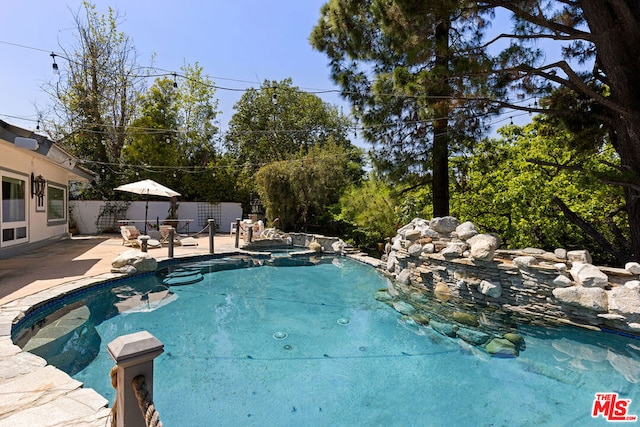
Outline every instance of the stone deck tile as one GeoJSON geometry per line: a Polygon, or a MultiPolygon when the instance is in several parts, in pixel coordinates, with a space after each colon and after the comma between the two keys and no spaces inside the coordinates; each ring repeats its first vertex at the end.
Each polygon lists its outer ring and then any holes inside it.
{"type": "Polygon", "coordinates": [[[40,357],[28,352],[20,352],[8,357],[0,358],[0,384],[7,380],[17,377],[21,375],[25,375],[33,371],[46,366],[46,361],[40,357]]]}
{"type": "Polygon", "coordinates": [[[0,360],[9,357],[13,356],[23,351],[19,347],[15,345],[11,339],[11,337],[7,335],[8,336],[0,336],[0,360]]]}
{"type": "Polygon", "coordinates": [[[0,389],[2,390],[3,398],[0,402],[0,420],[14,412],[23,408],[41,405],[82,386],[80,382],[71,378],[70,376],[50,365],[47,365],[42,367],[36,368],[22,375],[4,380],[0,380],[0,389]]]}
{"type": "Polygon", "coordinates": [[[81,388],[68,391],[54,400],[50,400],[40,404],[36,404],[13,413],[5,418],[0,418],[0,426],[35,426],[42,427],[65,426],[106,426],[110,424],[108,418],[111,410],[107,408],[108,401],[92,389],[81,388]]]}

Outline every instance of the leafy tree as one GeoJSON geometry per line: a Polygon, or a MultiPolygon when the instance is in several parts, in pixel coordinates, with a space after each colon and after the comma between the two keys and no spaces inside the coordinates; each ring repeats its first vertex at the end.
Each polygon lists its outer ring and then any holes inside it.
{"type": "MultiPolygon", "coordinates": [[[[353,126],[349,118],[340,113],[336,107],[323,102],[317,95],[302,91],[292,85],[290,78],[279,82],[265,81],[259,90],[249,89],[235,106],[236,113],[232,117],[224,142],[228,153],[237,163],[237,194],[244,197],[243,202],[248,209],[251,194],[257,192],[254,175],[261,167],[273,162],[282,162],[307,157],[315,148],[329,145],[346,149],[351,161],[362,164],[361,153],[353,146],[348,138],[349,129],[353,126]]],[[[294,221],[296,228],[303,224],[310,225],[307,221],[300,222],[291,218],[282,221],[294,221]]],[[[287,162],[279,165],[285,170],[287,162]]],[[[314,214],[308,217],[318,219],[314,214]]]]}
{"type": "Polygon", "coordinates": [[[181,191],[183,199],[210,200],[211,180],[202,180],[200,176],[211,174],[216,154],[212,136],[218,131],[214,121],[218,113],[213,82],[207,77],[202,75],[202,68],[197,65],[182,67],[183,79],[178,86],[174,77],[164,76],[156,79],[154,83],[140,99],[139,115],[130,127],[131,142],[123,150],[123,159],[126,164],[141,165],[125,175],[122,180],[153,178],[160,171],[163,184],[181,191]],[[155,168],[147,168],[150,164],[155,168]]]}
{"type": "MultiPolygon", "coordinates": [[[[133,170],[126,171],[126,175],[122,177],[122,181],[126,182],[134,179],[155,178],[151,169],[144,167],[150,165],[174,168],[178,166],[182,156],[175,135],[178,128],[178,114],[177,93],[174,89],[172,80],[166,77],[157,80],[140,99],[139,116],[131,123],[130,130],[131,142],[123,148],[122,155],[125,164],[136,165],[133,170]]],[[[171,184],[164,182],[167,186],[171,184]]]]}
{"type": "Polygon", "coordinates": [[[391,186],[375,176],[371,175],[359,185],[351,185],[340,198],[339,210],[336,214],[336,219],[347,223],[353,226],[347,232],[345,237],[361,249],[371,252],[376,251],[378,243],[384,242],[385,238],[392,237],[396,234],[401,225],[398,206],[398,196],[391,186]]]}
{"type": "Polygon", "coordinates": [[[448,157],[450,150],[458,152],[464,149],[482,129],[488,95],[501,96],[502,82],[490,76],[491,63],[482,52],[480,35],[485,22],[476,14],[461,10],[468,2],[452,1],[429,2],[418,0],[332,0],[323,6],[320,19],[311,35],[312,45],[329,56],[333,78],[343,89],[343,95],[353,103],[357,115],[362,121],[365,138],[375,145],[374,163],[378,171],[405,186],[418,186],[431,183],[433,216],[443,216],[449,213],[448,157]]]}
{"type": "Polygon", "coordinates": [[[214,83],[208,76],[203,74],[203,67],[197,63],[193,65],[186,65],[181,69],[185,77],[178,87],[177,96],[180,149],[183,160],[186,164],[197,165],[204,165],[215,154],[214,137],[218,132],[217,121],[218,109],[218,101],[215,97],[215,90],[214,83]]]}
{"type": "Polygon", "coordinates": [[[286,79],[280,82],[265,81],[259,90],[252,89],[245,92],[240,100],[234,107],[236,111],[229,124],[229,130],[226,135],[225,144],[228,151],[240,164],[245,164],[249,170],[256,171],[263,165],[270,162],[287,160],[304,156],[315,146],[324,144],[330,139],[339,146],[347,147],[351,145],[347,135],[352,124],[348,118],[340,113],[335,107],[325,103],[316,95],[302,91],[292,85],[291,79],[286,79]]]}
{"type": "MultiPolygon", "coordinates": [[[[74,16],[77,30],[77,46],[67,49],[62,46],[63,55],[51,54],[65,60],[58,65],[66,69],[59,81],[47,89],[55,103],[53,110],[55,121],[53,128],[47,130],[53,138],[91,166],[119,163],[121,151],[126,140],[128,126],[133,119],[137,97],[144,85],[136,61],[136,51],[129,37],[117,29],[117,14],[110,7],[106,16],[97,14],[96,6],[85,0],[83,4],[84,18],[79,13],[74,16]]],[[[93,194],[86,195],[107,198],[113,194],[112,190],[117,181],[117,173],[110,167],[102,167],[98,182],[93,186],[93,194]]]]}
{"type": "Polygon", "coordinates": [[[504,246],[512,248],[537,247],[550,250],[560,247],[571,249],[588,249],[600,263],[622,263],[626,261],[628,246],[621,237],[626,232],[627,216],[621,209],[624,205],[621,187],[602,184],[599,175],[606,174],[620,162],[611,145],[605,145],[602,153],[569,148],[576,137],[554,117],[537,116],[529,126],[507,126],[498,130],[502,138],[483,140],[469,158],[461,162],[452,199],[453,211],[462,220],[470,220],[486,232],[497,233],[503,240],[504,246]],[[571,213],[596,226],[598,234],[619,245],[604,245],[593,239],[570,221],[561,211],[560,206],[565,206],[571,213]],[[593,171],[587,175],[582,169],[593,171]],[[550,164],[559,165],[552,168],[550,164]]]}
{"type": "Polygon", "coordinates": [[[257,190],[266,209],[266,217],[272,220],[280,218],[279,226],[284,230],[307,231],[309,227],[321,225],[319,219],[324,218],[330,206],[338,202],[341,195],[348,186],[360,178],[362,172],[360,164],[352,161],[353,152],[332,141],[320,146],[311,147],[307,155],[300,158],[270,163],[262,167],[255,175],[257,190]]]}

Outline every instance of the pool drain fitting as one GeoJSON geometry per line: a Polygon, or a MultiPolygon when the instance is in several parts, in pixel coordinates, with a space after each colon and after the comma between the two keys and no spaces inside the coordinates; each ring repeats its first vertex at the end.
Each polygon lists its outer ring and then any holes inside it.
{"type": "Polygon", "coordinates": [[[273,333],[273,338],[277,340],[283,340],[287,338],[288,336],[289,335],[285,332],[280,331],[273,333]]]}

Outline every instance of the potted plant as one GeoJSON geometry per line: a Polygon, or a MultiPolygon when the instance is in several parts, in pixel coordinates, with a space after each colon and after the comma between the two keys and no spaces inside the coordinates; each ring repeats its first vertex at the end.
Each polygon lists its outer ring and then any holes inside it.
{"type": "Polygon", "coordinates": [[[79,230],[77,224],[73,215],[74,206],[73,206],[69,204],[68,209],[68,231],[70,235],[75,235],[79,233],[79,230]]]}

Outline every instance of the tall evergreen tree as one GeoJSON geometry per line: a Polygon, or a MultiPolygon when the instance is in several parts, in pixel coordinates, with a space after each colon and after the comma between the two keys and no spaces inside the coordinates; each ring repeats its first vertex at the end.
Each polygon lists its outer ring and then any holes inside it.
{"type": "Polygon", "coordinates": [[[450,150],[459,152],[472,142],[482,128],[482,123],[494,109],[488,107],[487,99],[502,96],[502,82],[489,76],[491,65],[481,48],[481,35],[485,21],[475,12],[469,13],[462,8],[468,3],[454,0],[434,2],[415,0],[331,0],[322,8],[320,20],[311,34],[311,44],[329,57],[334,81],[341,85],[343,95],[353,103],[357,115],[362,122],[365,138],[374,145],[374,158],[377,169],[393,180],[409,187],[431,183],[434,217],[449,214],[448,154],[450,150]]]}

